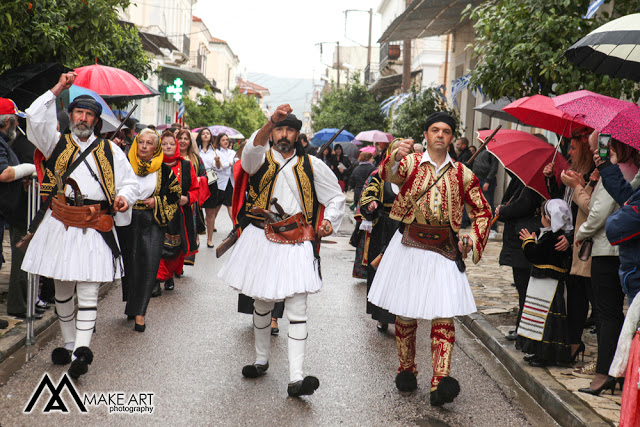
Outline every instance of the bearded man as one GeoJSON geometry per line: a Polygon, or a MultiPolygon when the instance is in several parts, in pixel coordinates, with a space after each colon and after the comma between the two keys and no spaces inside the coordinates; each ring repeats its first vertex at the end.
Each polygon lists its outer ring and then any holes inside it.
{"type": "Polygon", "coordinates": [[[41,195],[46,197],[53,191],[57,191],[56,198],[52,200],[52,209],[46,212],[29,245],[22,266],[25,271],[54,279],[56,310],[65,346],[52,351],[53,364],[65,365],[71,362],[68,372],[71,377],[77,378],[86,373],[94,355],[89,348],[97,316],[98,291],[100,282],[112,282],[124,274],[112,217],[116,211],[116,225],[127,225],[131,218],[129,209],[139,197],[135,175],[124,153],[112,142],[99,136],[101,105],[90,96],[78,96],[68,106],[70,118],[69,131],[61,135],[57,132],[56,97],[73,84],[76,74],[71,72],[61,75],[59,81],[52,89],[41,96],[26,110],[28,138],[44,155],[41,195]],[[56,176],[64,176],[67,169],[74,169],[69,176],[80,188],[73,190],[70,179],[62,183],[56,176]],[[74,303],[74,290],[77,294],[78,312],[76,317],[74,303]],[[91,215],[77,215],[91,208],[91,215]],[[89,149],[83,160],[77,158],[89,149]]]}
{"type": "Polygon", "coordinates": [[[466,274],[463,260],[471,249],[474,263],[479,261],[487,241],[491,210],[481,191],[478,180],[468,167],[452,160],[448,153],[456,128],[455,119],[447,113],[439,112],[428,117],[424,126],[424,136],[427,143],[426,152],[410,154],[414,140],[403,140],[398,148],[387,157],[380,166],[380,174],[383,179],[399,186],[400,190],[392,206],[390,218],[402,222],[388,246],[377,271],[368,296],[370,302],[396,315],[395,332],[400,364],[396,378],[396,387],[403,392],[417,389],[417,367],[415,362],[417,319],[431,319],[431,348],[433,369],[430,400],[434,407],[453,401],[460,391],[458,381],[449,376],[452,352],[455,339],[454,316],[471,314],[477,310],[466,274]],[[463,209],[467,210],[472,221],[471,232],[458,239],[463,209]]]}
{"type": "MultiPolygon", "coordinates": [[[[290,377],[288,395],[294,397],[313,394],[320,384],[316,377],[302,375],[307,335],[307,296],[320,291],[322,286],[318,248],[319,238],[329,235],[340,226],[345,209],[345,198],[334,174],[321,160],[306,154],[299,139],[302,122],[293,115],[291,107],[287,104],[279,106],[268,122],[247,141],[241,157],[241,169],[249,176],[245,201],[234,219],[243,231],[218,275],[233,288],[255,299],[253,317],[256,354],[255,362],[242,368],[243,377],[254,378],[264,375],[269,367],[271,312],[276,301],[285,301],[286,314],[289,320],[288,349],[290,377]]],[[[234,192],[234,207],[244,195],[244,190],[234,192]]]]}

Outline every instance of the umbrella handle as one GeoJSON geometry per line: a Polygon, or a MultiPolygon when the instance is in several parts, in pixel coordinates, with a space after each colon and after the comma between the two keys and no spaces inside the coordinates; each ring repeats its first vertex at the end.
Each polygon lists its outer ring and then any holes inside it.
{"type": "Polygon", "coordinates": [[[465,164],[466,165],[470,164],[481,151],[481,150],[485,148],[487,144],[491,141],[496,134],[502,127],[502,125],[501,124],[496,127],[496,128],[492,133],[492,134],[487,137],[483,142],[481,146],[472,156],[465,164]]]}
{"type": "Polygon", "coordinates": [[[321,146],[317,153],[317,157],[321,159],[322,154],[326,148],[328,148],[337,137],[338,137],[340,133],[344,130],[345,126],[343,125],[331,138],[329,141],[321,146]]]}

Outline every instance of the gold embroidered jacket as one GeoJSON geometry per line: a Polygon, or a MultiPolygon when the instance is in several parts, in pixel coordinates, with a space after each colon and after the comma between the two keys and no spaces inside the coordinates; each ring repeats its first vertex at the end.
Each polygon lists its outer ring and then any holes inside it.
{"type": "MultiPolygon", "coordinates": [[[[163,163],[157,173],[156,185],[154,191],[151,196],[155,199],[155,207],[153,208],[154,218],[157,224],[162,227],[166,226],[172,220],[176,213],[182,192],[180,184],[177,177],[173,173],[170,167],[163,163]]],[[[139,200],[134,204],[133,209],[140,210],[152,209],[144,205],[144,200],[139,200]]]]}
{"type": "Polygon", "coordinates": [[[487,243],[492,214],[490,206],[483,195],[477,178],[469,168],[458,162],[441,173],[445,174],[424,196],[420,197],[437,179],[435,167],[429,162],[420,163],[423,153],[416,153],[405,156],[400,162],[395,175],[392,170],[395,164],[396,150],[380,164],[380,173],[383,179],[399,186],[400,190],[391,209],[390,218],[409,224],[415,221],[422,224],[449,224],[456,233],[460,230],[463,212],[465,208],[472,223],[470,235],[473,240],[473,262],[477,264],[487,243]],[[415,200],[419,198],[417,209],[415,200]]]}

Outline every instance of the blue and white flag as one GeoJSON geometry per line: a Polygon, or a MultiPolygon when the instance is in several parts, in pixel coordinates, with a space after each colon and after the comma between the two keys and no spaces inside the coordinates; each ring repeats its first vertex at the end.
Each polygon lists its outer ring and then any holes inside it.
{"type": "Polygon", "coordinates": [[[452,102],[454,106],[458,107],[457,100],[456,98],[457,94],[461,92],[468,87],[471,78],[471,74],[467,74],[466,76],[461,77],[454,81],[452,81],[451,94],[452,102]]]}
{"type": "Polygon", "coordinates": [[[594,0],[589,6],[586,15],[583,16],[584,19],[591,19],[596,13],[599,8],[604,4],[605,0],[594,0]]]}
{"type": "Polygon", "coordinates": [[[178,105],[178,119],[182,118],[185,112],[185,106],[183,102],[180,102],[178,105]]]}

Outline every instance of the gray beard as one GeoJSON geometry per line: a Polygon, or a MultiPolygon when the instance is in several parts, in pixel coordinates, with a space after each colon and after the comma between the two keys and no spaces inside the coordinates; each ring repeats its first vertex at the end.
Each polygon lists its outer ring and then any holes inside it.
{"type": "Polygon", "coordinates": [[[17,137],[17,133],[16,128],[12,128],[14,129],[9,129],[6,134],[8,141],[5,141],[9,144],[12,144],[15,140],[17,137]]]}
{"type": "Polygon", "coordinates": [[[287,142],[278,142],[273,145],[276,149],[276,150],[282,153],[288,153],[294,150],[294,145],[287,142]]]}
{"type": "MultiPolygon", "coordinates": [[[[86,127],[85,129],[81,129],[74,123],[70,123],[69,128],[72,133],[79,138],[87,138],[91,136],[93,134],[94,130],[94,126],[86,127]]],[[[81,123],[85,125],[86,126],[88,126],[85,121],[81,123]]]]}

